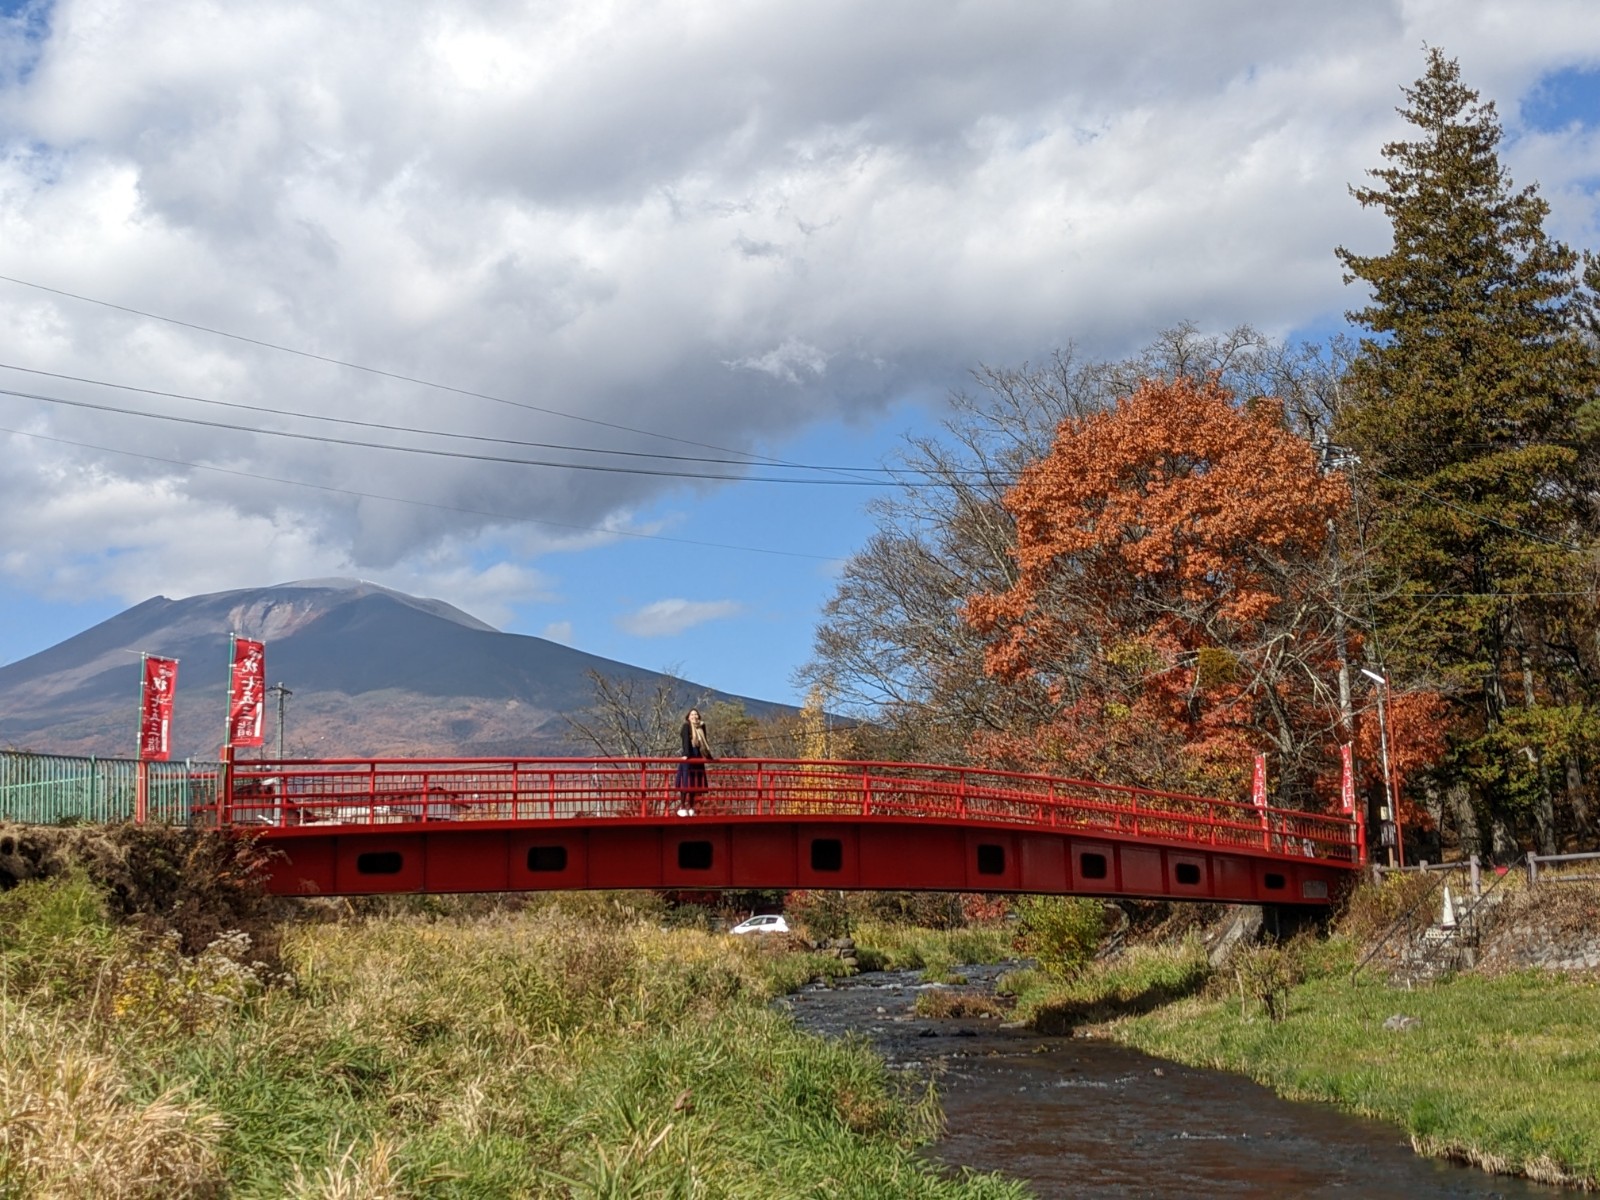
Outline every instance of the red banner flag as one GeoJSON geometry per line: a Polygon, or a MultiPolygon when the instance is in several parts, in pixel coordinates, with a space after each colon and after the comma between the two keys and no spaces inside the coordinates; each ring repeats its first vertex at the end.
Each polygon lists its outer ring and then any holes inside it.
{"type": "Polygon", "coordinates": [[[228,744],[237,747],[260,747],[263,743],[263,726],[265,690],[264,643],[234,636],[232,642],[229,695],[228,744]]]}
{"type": "Polygon", "coordinates": [[[1353,748],[1350,743],[1340,745],[1340,754],[1342,770],[1341,793],[1342,810],[1346,813],[1353,813],[1355,808],[1355,788],[1353,766],[1353,748]]]}
{"type": "Polygon", "coordinates": [[[1267,805],[1266,768],[1266,754],[1257,754],[1255,758],[1252,788],[1252,800],[1257,807],[1264,809],[1267,805]]]}
{"type": "Polygon", "coordinates": [[[143,658],[139,739],[139,758],[144,760],[166,761],[170,753],[170,734],[178,661],[146,654],[143,658]]]}

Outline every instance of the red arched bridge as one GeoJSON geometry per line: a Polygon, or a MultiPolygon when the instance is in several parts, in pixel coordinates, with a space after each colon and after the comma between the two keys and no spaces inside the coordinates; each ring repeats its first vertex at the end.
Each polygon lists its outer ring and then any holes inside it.
{"type": "Polygon", "coordinates": [[[1036,893],[1325,905],[1365,856],[1360,827],[1350,819],[1168,792],[1000,771],[899,763],[732,760],[709,763],[704,786],[684,789],[683,759],[607,759],[262,761],[234,765],[213,812],[218,823],[256,832],[273,850],[269,888],[285,895],[581,889],[908,889],[1036,893]]]}

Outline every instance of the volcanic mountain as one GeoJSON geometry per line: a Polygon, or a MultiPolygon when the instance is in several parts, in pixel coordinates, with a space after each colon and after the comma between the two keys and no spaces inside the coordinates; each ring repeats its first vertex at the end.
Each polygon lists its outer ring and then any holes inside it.
{"type": "MultiPolygon", "coordinates": [[[[135,745],[141,651],[180,659],[172,737],[174,758],[215,756],[224,733],[229,633],[266,641],[268,681],[290,688],[285,741],[290,757],[517,756],[594,753],[572,742],[564,715],[581,713],[595,701],[590,671],[655,687],[662,675],[531,636],[504,633],[448,604],[353,580],[325,579],[176,599],[153,598],[31,657],[0,667],[0,746],[50,753],[131,757],[135,745]]],[[[684,703],[738,700],[756,717],[789,710],[783,706],[684,684],[684,703]]],[[[275,734],[276,707],[268,709],[269,743],[275,734]]]]}

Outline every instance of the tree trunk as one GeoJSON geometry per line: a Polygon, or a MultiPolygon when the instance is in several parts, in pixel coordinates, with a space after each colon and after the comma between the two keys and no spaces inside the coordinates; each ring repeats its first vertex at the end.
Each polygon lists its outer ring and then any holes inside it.
{"type": "MultiPolygon", "coordinates": [[[[1542,747],[1533,746],[1526,749],[1533,764],[1537,780],[1533,809],[1535,839],[1540,855],[1554,855],[1557,851],[1554,797],[1550,777],[1542,747]]],[[[1525,709],[1531,712],[1538,706],[1532,660],[1527,648],[1527,629],[1523,627],[1523,644],[1519,651],[1525,709]]]]}
{"type": "Polygon", "coordinates": [[[1433,779],[1425,777],[1421,782],[1422,800],[1423,806],[1429,818],[1430,829],[1425,840],[1431,842],[1432,853],[1427,856],[1435,862],[1443,859],[1443,837],[1445,829],[1444,799],[1437,784],[1433,779]]]}
{"type": "Polygon", "coordinates": [[[1481,834],[1470,791],[1466,783],[1462,781],[1455,781],[1446,789],[1445,798],[1449,810],[1456,824],[1461,851],[1464,856],[1482,853],[1483,849],[1481,834]]]}
{"type": "Polygon", "coordinates": [[[1502,864],[1514,861],[1518,856],[1519,847],[1514,831],[1505,813],[1493,810],[1490,814],[1491,836],[1491,852],[1495,861],[1502,864]]]}
{"type": "Polygon", "coordinates": [[[1566,785],[1568,802],[1572,811],[1577,833],[1586,848],[1594,841],[1594,829],[1590,814],[1586,787],[1581,763],[1577,754],[1569,752],[1566,758],[1566,785]]]}

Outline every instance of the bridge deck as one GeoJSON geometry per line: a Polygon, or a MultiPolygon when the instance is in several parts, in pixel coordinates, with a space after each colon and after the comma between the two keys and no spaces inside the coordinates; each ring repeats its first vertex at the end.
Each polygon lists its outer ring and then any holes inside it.
{"type": "Polygon", "coordinates": [[[286,894],[506,890],[599,887],[740,888],[902,888],[1104,894],[1324,903],[1360,858],[1359,829],[1348,819],[1198,796],[1009,772],[898,763],[731,760],[706,764],[704,782],[677,759],[349,760],[240,763],[210,816],[220,823],[255,830],[279,851],[270,886],[286,894]]]}

